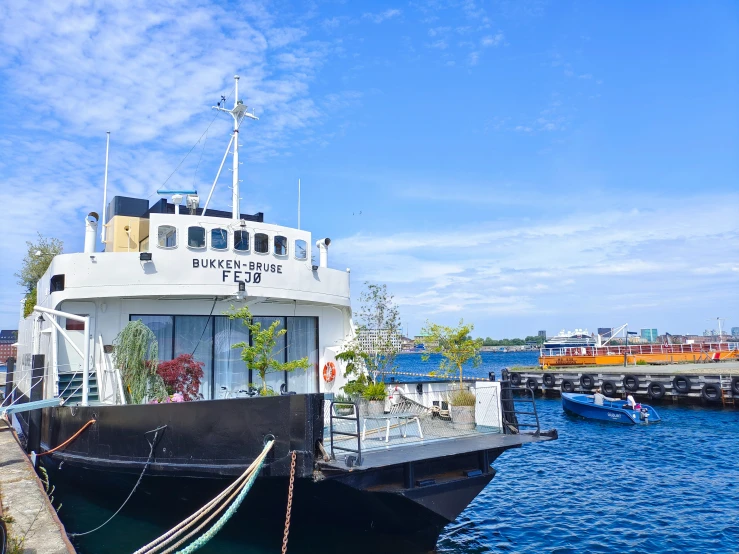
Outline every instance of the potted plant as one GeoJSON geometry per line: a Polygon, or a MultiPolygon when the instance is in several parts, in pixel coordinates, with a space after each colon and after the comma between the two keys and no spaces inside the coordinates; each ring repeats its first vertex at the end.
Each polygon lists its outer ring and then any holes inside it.
{"type": "Polygon", "coordinates": [[[276,347],[278,338],[288,332],[285,328],[277,330],[281,322],[276,319],[267,329],[262,329],[261,323],[255,322],[249,309],[245,306],[237,310],[233,305],[231,311],[225,313],[231,320],[240,319],[249,330],[251,338],[251,344],[247,341],[236,343],[231,348],[242,348],[241,356],[248,369],[256,371],[262,381],[259,390],[259,396],[272,396],[276,393],[267,384],[266,377],[268,373],[278,373],[289,372],[299,369],[307,369],[310,365],[307,357],[287,362],[281,362],[275,359],[276,355],[281,354],[283,350],[276,347]]]}
{"type": "Polygon", "coordinates": [[[334,398],[334,402],[333,406],[335,415],[342,416],[350,416],[354,413],[355,405],[353,401],[349,397],[342,395],[338,395],[334,398]]]}
{"type": "Polygon", "coordinates": [[[172,360],[159,363],[157,373],[162,379],[164,383],[168,394],[172,397],[177,394],[181,395],[183,401],[201,400],[202,396],[199,391],[202,378],[204,374],[203,369],[204,363],[194,360],[192,354],[182,354],[172,360]]]}
{"type": "Polygon", "coordinates": [[[475,395],[465,385],[463,378],[463,368],[466,363],[470,362],[473,368],[481,365],[480,349],[483,343],[482,339],[472,339],[470,334],[474,327],[460,320],[459,325],[455,327],[444,326],[427,322],[426,326],[421,332],[424,337],[423,344],[427,353],[423,355],[422,360],[427,361],[430,353],[438,353],[442,355],[440,370],[447,374],[458,374],[459,382],[457,388],[449,393],[448,398],[452,423],[456,428],[465,429],[475,428],[475,395]]]}
{"type": "Polygon", "coordinates": [[[363,413],[369,417],[383,415],[385,410],[385,401],[387,397],[387,392],[384,383],[380,381],[368,384],[364,390],[362,396],[366,403],[366,408],[363,413]]]}
{"type": "Polygon", "coordinates": [[[114,340],[113,360],[116,367],[120,369],[122,383],[129,404],[141,404],[148,400],[164,401],[168,397],[166,388],[161,376],[157,374],[158,362],[158,343],[155,335],[144,323],[139,320],[129,322],[114,340]]]}

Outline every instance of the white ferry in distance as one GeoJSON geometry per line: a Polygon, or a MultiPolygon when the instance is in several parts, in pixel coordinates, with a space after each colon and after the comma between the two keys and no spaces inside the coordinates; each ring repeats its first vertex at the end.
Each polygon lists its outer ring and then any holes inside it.
{"type": "Polygon", "coordinates": [[[587,329],[575,329],[573,332],[562,330],[555,336],[547,338],[542,348],[546,349],[574,347],[584,347],[593,346],[597,343],[595,337],[589,333],[587,329]]]}
{"type": "Polygon", "coordinates": [[[340,416],[331,402],[345,384],[344,367],[335,357],[354,335],[349,271],[329,268],[330,238],[313,239],[309,231],[267,223],[262,213],[242,214],[239,207],[239,133],[245,120],[254,119],[239,96],[236,76],[233,108],[215,107],[233,117],[234,129],[218,174],[231,153],[233,172],[232,210],[225,212],[210,207],[211,189],[203,206],[196,191],[159,191],[170,196],[151,204],[145,199],[117,196],[108,204],[103,190],[102,252],[96,251],[97,214],[91,212],[85,222],[84,252],[57,255],[38,284],[37,307],[19,323],[18,360],[8,371],[6,397],[0,411],[14,418],[52,477],[60,472],[83,491],[104,490],[113,498],[124,498],[143,474],[133,496],[152,506],[160,502],[162,518],[194,512],[232,483],[262,452],[266,441],[275,440],[259,476],[236,515],[245,545],[282,537],[290,475],[296,479],[292,503],[292,530],[308,529],[299,540],[323,552],[345,551],[348,545],[337,538],[350,531],[355,545],[402,544],[405,551],[433,550],[441,529],[456,518],[496,474],[490,464],[505,451],[527,443],[556,439],[556,431],[542,432],[536,419],[524,434],[505,384],[494,380],[466,382],[476,399],[474,422],[460,426],[451,421],[447,393],[455,381],[387,382],[390,397],[378,414],[369,414],[360,402],[347,415],[340,416]],[[132,405],[113,360],[113,341],[129,321],[140,320],[156,334],[161,361],[187,353],[205,365],[199,401],[132,405]],[[264,327],[276,321],[287,331],[275,355],[285,362],[308,357],[309,369],[267,376],[275,396],[260,396],[249,386],[258,380],[231,345],[250,340],[248,328],[222,314],[231,308],[245,305],[264,327]]]}

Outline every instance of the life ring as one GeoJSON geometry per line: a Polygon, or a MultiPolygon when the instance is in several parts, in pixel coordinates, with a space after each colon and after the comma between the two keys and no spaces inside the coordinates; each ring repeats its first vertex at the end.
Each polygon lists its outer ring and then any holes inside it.
{"type": "Polygon", "coordinates": [[[336,376],[336,368],[333,362],[329,361],[324,365],[323,372],[323,377],[324,381],[328,383],[333,381],[336,376]]]}
{"type": "Polygon", "coordinates": [[[665,393],[665,388],[663,384],[655,381],[656,382],[650,382],[647,387],[647,390],[649,397],[655,400],[658,400],[664,397],[665,393]]]}
{"type": "Polygon", "coordinates": [[[526,380],[526,388],[534,392],[538,391],[538,382],[535,378],[531,377],[526,380]]]}
{"type": "Polygon", "coordinates": [[[678,375],[673,378],[673,390],[677,392],[682,394],[686,394],[690,392],[692,385],[691,381],[688,376],[678,375]]]}
{"type": "Polygon", "coordinates": [[[544,374],[542,378],[543,384],[544,386],[553,388],[555,385],[555,379],[554,375],[550,374],[544,374]]]}
{"type": "Polygon", "coordinates": [[[734,395],[739,395],[739,376],[737,377],[733,377],[731,383],[731,389],[734,395]]]}
{"type": "Polygon", "coordinates": [[[566,392],[568,393],[573,392],[575,387],[573,382],[569,379],[563,379],[560,386],[562,392],[566,392]]]}
{"type": "Polygon", "coordinates": [[[604,380],[601,385],[601,389],[603,394],[607,396],[611,396],[617,394],[617,387],[616,383],[610,380],[604,380]]]}
{"type": "Polygon", "coordinates": [[[721,391],[720,387],[716,384],[712,383],[706,383],[703,387],[701,392],[702,396],[705,400],[712,401],[717,401],[721,400],[721,391]]]}
{"type": "Polygon", "coordinates": [[[636,392],[639,387],[639,380],[637,376],[633,375],[626,375],[623,380],[623,384],[625,389],[630,392],[636,392]]]}
{"type": "Polygon", "coordinates": [[[592,389],[595,383],[593,376],[585,374],[583,374],[580,378],[580,383],[581,387],[588,390],[592,389]]]}
{"type": "Polygon", "coordinates": [[[520,374],[516,373],[512,373],[511,372],[510,377],[511,384],[517,387],[521,385],[521,378],[520,374]]]}

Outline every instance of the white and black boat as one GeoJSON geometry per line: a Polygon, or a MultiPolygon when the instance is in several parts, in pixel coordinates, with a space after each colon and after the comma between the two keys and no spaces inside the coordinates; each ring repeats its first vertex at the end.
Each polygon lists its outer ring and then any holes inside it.
{"type": "Polygon", "coordinates": [[[354,334],[350,301],[350,272],[328,267],[329,238],[316,240],[317,262],[313,262],[313,239],[308,231],[266,223],[262,214],[242,214],[239,209],[238,134],[242,121],[251,115],[239,99],[237,77],[233,108],[225,110],[234,117],[234,132],[227,152],[233,156],[233,211],[224,213],[201,205],[195,191],[169,191],[173,201],[115,197],[104,209],[102,233],[105,251],[96,251],[97,214],[87,216],[84,252],[57,255],[38,285],[37,309],[20,322],[17,362],[9,369],[5,404],[27,436],[29,451],[44,453],[63,445],[91,420],[96,421],[65,446],[39,459],[52,473],[61,471],[88,490],[129,490],[144,469],[144,477],[137,494],[149,503],[166,497],[165,510],[173,497],[195,509],[221,491],[259,455],[267,438],[276,440],[262,472],[238,513],[281,536],[292,453],[297,452],[292,520],[317,530],[306,536],[324,551],[330,551],[332,532],[351,530],[398,537],[404,549],[432,550],[443,527],[455,519],[496,474],[490,464],[507,449],[557,437],[555,432],[540,432],[537,421],[530,424],[530,433],[519,433],[512,400],[503,398],[505,384],[492,380],[467,383],[477,399],[474,424],[459,427],[447,415],[445,400],[450,382],[388,383],[392,397],[380,419],[369,420],[356,410],[340,417],[331,401],[345,383],[341,364],[335,357],[354,334]],[[157,335],[160,360],[191,352],[205,367],[199,402],[127,405],[119,370],[113,366],[112,341],[129,321],[139,319],[157,335]],[[231,345],[250,338],[244,327],[221,314],[233,306],[245,305],[266,324],[278,319],[287,331],[281,351],[286,361],[308,357],[309,369],[268,377],[277,396],[252,396],[248,385],[255,380],[231,345]],[[324,366],[336,364],[336,378],[325,380],[324,366]]]}

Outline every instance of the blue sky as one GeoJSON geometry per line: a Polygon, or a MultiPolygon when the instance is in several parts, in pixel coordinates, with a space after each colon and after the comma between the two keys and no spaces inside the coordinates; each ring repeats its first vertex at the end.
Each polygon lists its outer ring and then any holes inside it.
{"type": "MultiPolygon", "coordinates": [[[[481,335],[501,338],[576,327],[616,326],[622,323],[679,333],[715,327],[708,319],[725,316],[727,326],[739,324],[739,8],[734,1],[629,3],[516,1],[494,2],[213,2],[143,1],[57,2],[9,2],[0,9],[0,186],[3,270],[0,274],[0,328],[15,328],[21,291],[12,275],[20,265],[25,241],[39,232],[64,239],[67,251],[81,250],[84,214],[101,208],[105,131],[112,131],[110,193],[151,197],[208,127],[208,132],[168,183],[208,190],[228,140],[228,120],[214,117],[209,107],[231,88],[233,73],[240,73],[243,99],[261,117],[244,132],[242,209],[265,212],[268,221],[295,226],[298,177],[303,183],[302,224],[316,236],[331,236],[330,265],[350,268],[356,293],[364,281],[385,282],[397,298],[407,331],[415,334],[426,319],[452,324],[464,316],[481,335]]],[[[217,189],[216,206],[231,209],[226,175],[217,189]]]]}

